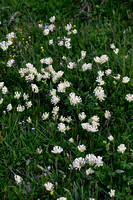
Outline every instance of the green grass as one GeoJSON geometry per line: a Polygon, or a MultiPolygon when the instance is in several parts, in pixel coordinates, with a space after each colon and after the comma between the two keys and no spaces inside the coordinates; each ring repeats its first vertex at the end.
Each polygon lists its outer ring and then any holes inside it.
{"type": "Polygon", "coordinates": [[[131,8],[132,4],[132,0],[126,1],[95,1],[61,0],[56,1],[52,0],[46,1],[41,0],[33,1],[1,0],[0,33],[0,42],[6,40],[6,34],[14,31],[17,37],[5,52],[0,47],[0,80],[8,89],[8,93],[3,95],[0,88],[0,99],[3,98],[3,102],[0,107],[0,199],[5,200],[12,200],[16,199],[29,200],[46,199],[53,200],[61,197],[65,197],[69,200],[88,200],[91,198],[98,200],[104,200],[113,199],[109,195],[110,189],[115,189],[115,200],[132,200],[133,174],[133,138],[132,134],[133,130],[133,110],[132,112],[133,103],[125,99],[126,94],[133,94],[133,61],[132,12],[131,8]],[[52,56],[53,62],[52,66],[56,72],[62,70],[65,74],[55,83],[50,79],[38,81],[35,79],[31,82],[27,82],[19,73],[20,68],[25,68],[27,63],[31,63],[36,68],[38,73],[42,73],[41,69],[48,66],[40,63],[40,59],[52,56]],[[54,106],[51,102],[50,90],[57,89],[59,83],[65,80],[69,81],[72,85],[66,89],[66,93],[56,93],[60,97],[59,108],[59,118],[54,120],[52,117],[52,110],[54,106]],[[103,166],[99,167],[94,167],[87,163],[79,170],[74,169],[70,170],[68,169],[75,159],[81,157],[85,158],[87,154],[92,154],[103,157],[103,166]],[[99,70],[104,71],[111,68],[112,72],[109,76],[104,75],[103,79],[106,83],[102,86],[107,97],[101,103],[96,97],[93,91],[99,85],[96,81],[99,70]],[[97,132],[88,132],[82,128],[81,123],[90,122],[90,118],[95,115],[98,116],[100,125],[97,132]],[[44,28],[40,29],[37,24],[42,23],[44,26],[49,24],[49,18],[55,14],[56,19],[55,24],[56,30],[45,37],[43,33],[44,28]],[[70,126],[70,129],[64,133],[58,130],[59,119],[61,115],[72,117],[72,122],[65,124],[70,126]],[[20,104],[25,106],[25,102],[22,96],[23,92],[29,95],[29,101],[32,101],[32,107],[22,112],[17,112],[17,106],[20,104]],[[71,50],[64,47],[58,46],[58,37],[64,37],[71,38],[71,50]],[[76,95],[81,97],[82,102],[75,106],[71,105],[68,97],[71,92],[75,92],[76,95]],[[77,34],[67,35],[65,27],[69,22],[76,26],[77,34]],[[95,63],[94,58],[106,55],[110,58],[107,63],[101,64],[95,63]],[[61,146],[63,150],[62,154],[52,154],[53,146],[61,146]],[[47,191],[44,184],[50,182],[54,185],[53,194],[47,191]],[[92,63],[92,69],[84,72],[81,70],[84,63],[92,63]],[[118,153],[117,149],[120,144],[125,144],[126,148],[124,153],[118,153]],[[20,175],[23,179],[22,184],[17,184],[13,175],[20,175]],[[87,52],[86,57],[78,63],[77,61],[81,56],[81,49],[87,52]],[[78,117],[80,112],[85,112],[87,118],[81,122],[78,117]],[[110,47],[113,42],[120,51],[116,55],[110,47]],[[32,92],[31,83],[35,83],[39,89],[39,93],[32,92]],[[76,69],[69,69],[67,66],[69,62],[76,62],[76,69]],[[41,116],[45,112],[49,112],[50,116],[47,120],[43,121],[41,116]],[[15,63],[11,68],[7,67],[7,63],[9,59],[14,59],[15,63]],[[91,167],[96,172],[87,176],[85,170],[91,167]],[[82,144],[86,145],[86,151],[80,152],[77,147],[82,144]],[[15,99],[13,94],[17,91],[22,93],[20,99],[15,99]],[[105,110],[110,111],[111,115],[110,120],[104,117],[105,110]],[[19,12],[15,19],[15,23],[9,22],[15,12],[19,12]],[[122,78],[127,76],[131,79],[128,83],[122,83],[122,78]],[[13,107],[11,111],[7,111],[7,106],[10,102],[13,107]],[[115,141],[111,142],[108,139],[108,135],[113,135],[115,141]],[[49,45],[49,39],[54,39],[54,46],[49,45]],[[117,74],[121,75],[120,80],[113,79],[117,74]],[[29,116],[32,120],[32,124],[26,121],[29,116]],[[42,154],[37,153],[38,148],[42,149],[42,154]],[[74,139],[74,143],[69,142],[70,137],[74,139]],[[67,61],[62,59],[63,55],[67,57],[67,61]],[[8,26],[3,25],[8,22],[8,26]]]}

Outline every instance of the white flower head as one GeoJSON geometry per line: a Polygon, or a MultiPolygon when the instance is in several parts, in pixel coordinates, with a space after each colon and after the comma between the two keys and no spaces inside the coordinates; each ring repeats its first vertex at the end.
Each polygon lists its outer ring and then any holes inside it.
{"type": "Polygon", "coordinates": [[[58,130],[63,133],[65,133],[66,129],[66,127],[64,123],[59,123],[58,126],[58,130]]]}
{"type": "Polygon", "coordinates": [[[49,116],[49,112],[45,112],[44,114],[43,112],[42,119],[42,120],[46,120],[49,116]]]}
{"type": "Polygon", "coordinates": [[[110,197],[115,197],[115,190],[111,189],[109,193],[110,197]]]}
{"type": "Polygon", "coordinates": [[[105,118],[108,119],[111,117],[111,113],[110,112],[106,110],[104,116],[105,114],[105,118]]]}
{"type": "Polygon", "coordinates": [[[21,95],[21,92],[17,92],[19,91],[15,92],[14,98],[19,99],[21,95]]]}
{"type": "Polygon", "coordinates": [[[81,157],[77,158],[73,161],[73,168],[77,169],[75,170],[79,169],[80,170],[85,164],[85,159],[81,157]]]}
{"type": "Polygon", "coordinates": [[[115,47],[114,43],[110,45],[111,50],[112,49],[115,49],[115,47]]]}
{"type": "Polygon", "coordinates": [[[14,175],[15,180],[17,184],[21,184],[23,180],[21,176],[17,175],[14,175]]]}
{"type": "Polygon", "coordinates": [[[50,40],[49,41],[49,45],[53,45],[53,39],[52,39],[50,40]]]}
{"type": "Polygon", "coordinates": [[[115,54],[118,54],[119,50],[118,48],[117,48],[113,50],[115,54]]]}
{"type": "Polygon", "coordinates": [[[7,111],[11,111],[12,109],[12,105],[10,104],[8,104],[7,109],[7,111]]]}
{"type": "Polygon", "coordinates": [[[123,154],[127,148],[126,148],[125,144],[122,144],[118,146],[117,150],[118,152],[123,154]]]}
{"type": "Polygon", "coordinates": [[[72,30],[73,34],[77,34],[77,31],[78,30],[74,29],[72,30]]]}
{"type": "Polygon", "coordinates": [[[81,51],[81,59],[84,59],[86,56],[86,51],[81,51]]]}
{"type": "Polygon", "coordinates": [[[132,102],[133,100],[133,94],[127,94],[125,98],[127,101],[132,102]]]}
{"type": "Polygon", "coordinates": [[[84,120],[86,117],[85,113],[83,112],[78,115],[80,121],[84,120]]]}
{"type": "Polygon", "coordinates": [[[49,19],[51,23],[54,23],[55,21],[55,16],[53,16],[49,19]]]}
{"type": "Polygon", "coordinates": [[[69,142],[74,143],[74,139],[72,137],[71,139],[70,137],[69,142]]]}
{"type": "Polygon", "coordinates": [[[54,185],[52,183],[48,182],[44,184],[45,187],[47,191],[52,191],[54,189],[54,185]]]}
{"type": "Polygon", "coordinates": [[[82,144],[82,145],[77,146],[77,147],[80,152],[84,152],[86,149],[85,145],[82,144]]]}
{"type": "Polygon", "coordinates": [[[2,89],[2,94],[6,94],[8,91],[7,87],[5,85],[2,89]]]}
{"type": "Polygon", "coordinates": [[[43,33],[44,35],[48,35],[49,33],[49,29],[47,28],[48,29],[44,29],[43,33]]]}
{"type": "Polygon", "coordinates": [[[30,117],[28,117],[26,121],[29,123],[33,122],[32,121],[30,117]]]}
{"type": "Polygon", "coordinates": [[[2,89],[4,85],[4,82],[0,82],[0,89],[2,89]]]}
{"type": "Polygon", "coordinates": [[[130,80],[130,78],[126,76],[127,77],[123,77],[122,82],[124,83],[128,83],[130,80]]]}
{"type": "Polygon", "coordinates": [[[37,153],[40,154],[42,153],[42,149],[40,148],[41,147],[37,148],[37,153]]]}
{"type": "Polygon", "coordinates": [[[90,168],[86,170],[86,174],[87,176],[94,173],[94,171],[90,168]]]}
{"type": "Polygon", "coordinates": [[[4,103],[3,102],[3,98],[0,99],[0,104],[4,103]]]}
{"type": "Polygon", "coordinates": [[[108,137],[109,141],[113,141],[114,139],[115,138],[111,135],[109,136],[108,137]]]}
{"type": "Polygon", "coordinates": [[[107,76],[111,74],[112,70],[110,69],[109,69],[105,71],[105,73],[107,76]]]}
{"type": "Polygon", "coordinates": [[[52,149],[54,150],[51,150],[52,153],[57,154],[63,152],[63,148],[59,147],[61,146],[56,146],[52,149]]]}

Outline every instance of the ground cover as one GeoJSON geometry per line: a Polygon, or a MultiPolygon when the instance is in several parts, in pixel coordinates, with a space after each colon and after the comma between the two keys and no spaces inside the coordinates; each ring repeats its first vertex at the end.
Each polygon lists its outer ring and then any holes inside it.
{"type": "Polygon", "coordinates": [[[110,199],[125,200],[132,200],[133,174],[133,135],[133,74],[132,59],[133,55],[132,38],[132,1],[59,1],[24,1],[20,2],[16,0],[11,1],[1,0],[0,49],[0,150],[1,155],[0,162],[0,198],[5,200],[8,199],[40,199],[76,200],[80,199],[85,200],[105,200],[110,199]]]}

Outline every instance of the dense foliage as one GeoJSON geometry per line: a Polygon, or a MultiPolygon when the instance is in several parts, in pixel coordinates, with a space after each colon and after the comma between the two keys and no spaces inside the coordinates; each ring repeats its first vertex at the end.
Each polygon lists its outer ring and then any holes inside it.
{"type": "Polygon", "coordinates": [[[41,0],[35,1],[24,1],[20,2],[17,0],[10,1],[6,0],[2,0],[1,6],[0,41],[0,152],[1,156],[0,163],[0,199],[8,199],[12,200],[16,199],[29,200],[35,199],[76,200],[105,200],[109,199],[126,200],[132,200],[133,176],[133,83],[133,73],[132,58],[133,54],[132,39],[132,17],[133,15],[131,11],[132,1],[91,1],[53,0],[45,1],[41,0]]]}

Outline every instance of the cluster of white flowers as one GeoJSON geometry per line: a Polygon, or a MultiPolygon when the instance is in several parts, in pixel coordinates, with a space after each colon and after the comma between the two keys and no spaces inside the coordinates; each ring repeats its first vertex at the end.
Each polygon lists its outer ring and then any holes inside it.
{"type": "Polygon", "coordinates": [[[54,150],[51,150],[52,153],[57,154],[63,152],[63,148],[59,147],[61,146],[56,146],[52,149],[54,150]]]}
{"type": "Polygon", "coordinates": [[[45,187],[47,191],[52,191],[54,189],[54,185],[52,183],[48,182],[44,184],[45,187]]]}
{"type": "Polygon", "coordinates": [[[51,99],[51,103],[55,105],[60,101],[60,96],[59,98],[56,94],[56,89],[52,89],[51,91],[50,89],[50,96],[52,96],[51,99]]]}
{"type": "Polygon", "coordinates": [[[119,145],[117,150],[118,152],[123,154],[127,148],[126,148],[125,144],[120,144],[122,145],[119,145]]]}
{"type": "Polygon", "coordinates": [[[26,66],[26,68],[20,68],[19,73],[21,77],[24,77],[25,76],[25,80],[28,81],[26,82],[34,80],[35,75],[37,75],[37,69],[34,67],[33,66],[31,63],[27,63],[26,66]],[[24,75],[28,75],[26,76],[24,75]]]}
{"type": "Polygon", "coordinates": [[[65,44],[63,45],[68,49],[72,48],[71,47],[71,38],[68,38],[64,37],[65,44]]]}
{"type": "Polygon", "coordinates": [[[108,61],[108,56],[107,55],[103,55],[100,57],[95,57],[94,60],[97,64],[98,63],[102,64],[108,61]]]}
{"type": "Polygon", "coordinates": [[[63,38],[58,37],[57,40],[58,38],[58,46],[64,46],[68,49],[72,48],[71,47],[71,38],[61,37],[63,38]]]}
{"type": "Polygon", "coordinates": [[[76,96],[74,92],[70,93],[69,96],[70,104],[74,106],[82,102],[82,101],[81,97],[77,96],[76,96]]]}
{"type": "MultiPolygon", "coordinates": [[[[98,156],[96,157],[95,155],[91,154],[87,154],[85,158],[80,157],[75,159],[72,164],[74,165],[71,167],[77,169],[75,170],[79,169],[80,171],[81,167],[82,167],[87,163],[89,163],[90,166],[99,167],[103,166],[103,164],[102,157],[98,156]]],[[[86,173],[88,175],[92,173],[94,173],[94,171],[90,168],[89,168],[86,173]]]]}
{"type": "Polygon", "coordinates": [[[103,166],[103,164],[102,157],[98,156],[96,157],[95,155],[91,154],[87,154],[85,158],[85,162],[88,163],[90,163],[88,164],[92,166],[95,165],[97,167],[103,166]]]}
{"type": "Polygon", "coordinates": [[[12,32],[8,34],[7,33],[6,38],[9,40],[14,39],[16,36],[17,35],[13,32],[12,32]]]}
{"type": "Polygon", "coordinates": [[[106,119],[109,119],[111,117],[111,113],[110,112],[106,110],[104,115],[106,119]]]}
{"type": "Polygon", "coordinates": [[[65,93],[66,92],[66,88],[70,87],[71,83],[65,80],[64,82],[60,82],[57,87],[58,92],[65,93]]]}
{"type": "Polygon", "coordinates": [[[84,71],[93,69],[92,68],[92,64],[90,63],[86,64],[85,62],[82,66],[82,70],[84,71]]]}
{"type": "Polygon", "coordinates": [[[70,23],[65,26],[65,30],[67,31],[67,35],[71,35],[71,33],[76,34],[77,32],[77,30],[75,29],[72,30],[72,24],[70,23]]]}
{"type": "MultiPolygon", "coordinates": [[[[55,29],[56,28],[54,24],[49,24],[51,25],[46,25],[44,30],[43,33],[44,35],[48,35],[51,30],[52,33],[55,29]]],[[[55,16],[53,16],[49,19],[51,23],[54,23],[55,21],[55,16]]],[[[42,27],[42,26],[41,25],[41,27],[42,27]]]]}
{"type": "Polygon", "coordinates": [[[42,119],[42,120],[46,120],[49,116],[49,112],[45,112],[44,114],[43,112],[42,119]]]}
{"type": "Polygon", "coordinates": [[[0,89],[2,89],[2,94],[6,95],[5,94],[9,91],[8,90],[6,86],[4,86],[4,82],[0,82],[0,89]]]}
{"type": "Polygon", "coordinates": [[[133,94],[127,94],[125,98],[127,101],[132,102],[133,100],[133,94]]]}
{"type": "Polygon", "coordinates": [[[98,82],[98,85],[104,85],[105,82],[104,81],[102,78],[104,76],[104,72],[100,70],[99,72],[98,70],[98,75],[100,75],[96,78],[96,82],[98,82]]]}
{"type": "Polygon", "coordinates": [[[88,131],[89,132],[97,132],[98,130],[98,126],[100,126],[99,121],[99,117],[97,116],[93,116],[92,118],[91,116],[90,122],[93,124],[87,123],[82,123],[81,125],[83,129],[88,131]]]}
{"type": "Polygon", "coordinates": [[[83,112],[81,113],[79,113],[78,117],[80,121],[82,121],[86,118],[86,114],[83,112]]]}
{"type": "Polygon", "coordinates": [[[58,114],[57,116],[59,109],[60,108],[56,106],[52,108],[54,109],[52,111],[53,117],[53,119],[58,118],[58,114]]]}
{"type": "Polygon", "coordinates": [[[10,59],[7,63],[7,67],[11,67],[15,62],[15,60],[14,59],[10,59]]]}
{"type": "Polygon", "coordinates": [[[61,116],[59,120],[62,122],[65,122],[70,123],[72,120],[71,116],[66,117],[62,116],[61,116]]]}
{"type": "Polygon", "coordinates": [[[53,63],[53,59],[50,57],[49,57],[45,59],[41,59],[40,61],[42,64],[51,65],[53,63]]]}
{"type": "Polygon", "coordinates": [[[3,51],[6,51],[11,44],[12,46],[13,42],[11,40],[15,38],[15,36],[16,36],[14,32],[12,32],[8,34],[7,33],[6,37],[8,40],[9,41],[4,41],[0,42],[0,49],[1,47],[3,51]]]}
{"type": "Polygon", "coordinates": [[[111,45],[110,43],[110,48],[114,50],[112,51],[116,54],[118,54],[119,50],[119,49],[115,47],[114,43],[112,43],[111,45]]]}
{"type": "Polygon", "coordinates": [[[105,96],[104,90],[101,86],[97,86],[94,90],[95,95],[97,99],[98,99],[102,102],[104,99],[105,101],[106,94],[105,96]]]}
{"type": "Polygon", "coordinates": [[[52,82],[55,83],[59,80],[58,79],[62,77],[64,73],[64,72],[60,70],[61,71],[56,72],[54,71],[51,65],[50,65],[48,69],[51,73],[52,77],[52,82]]]}

